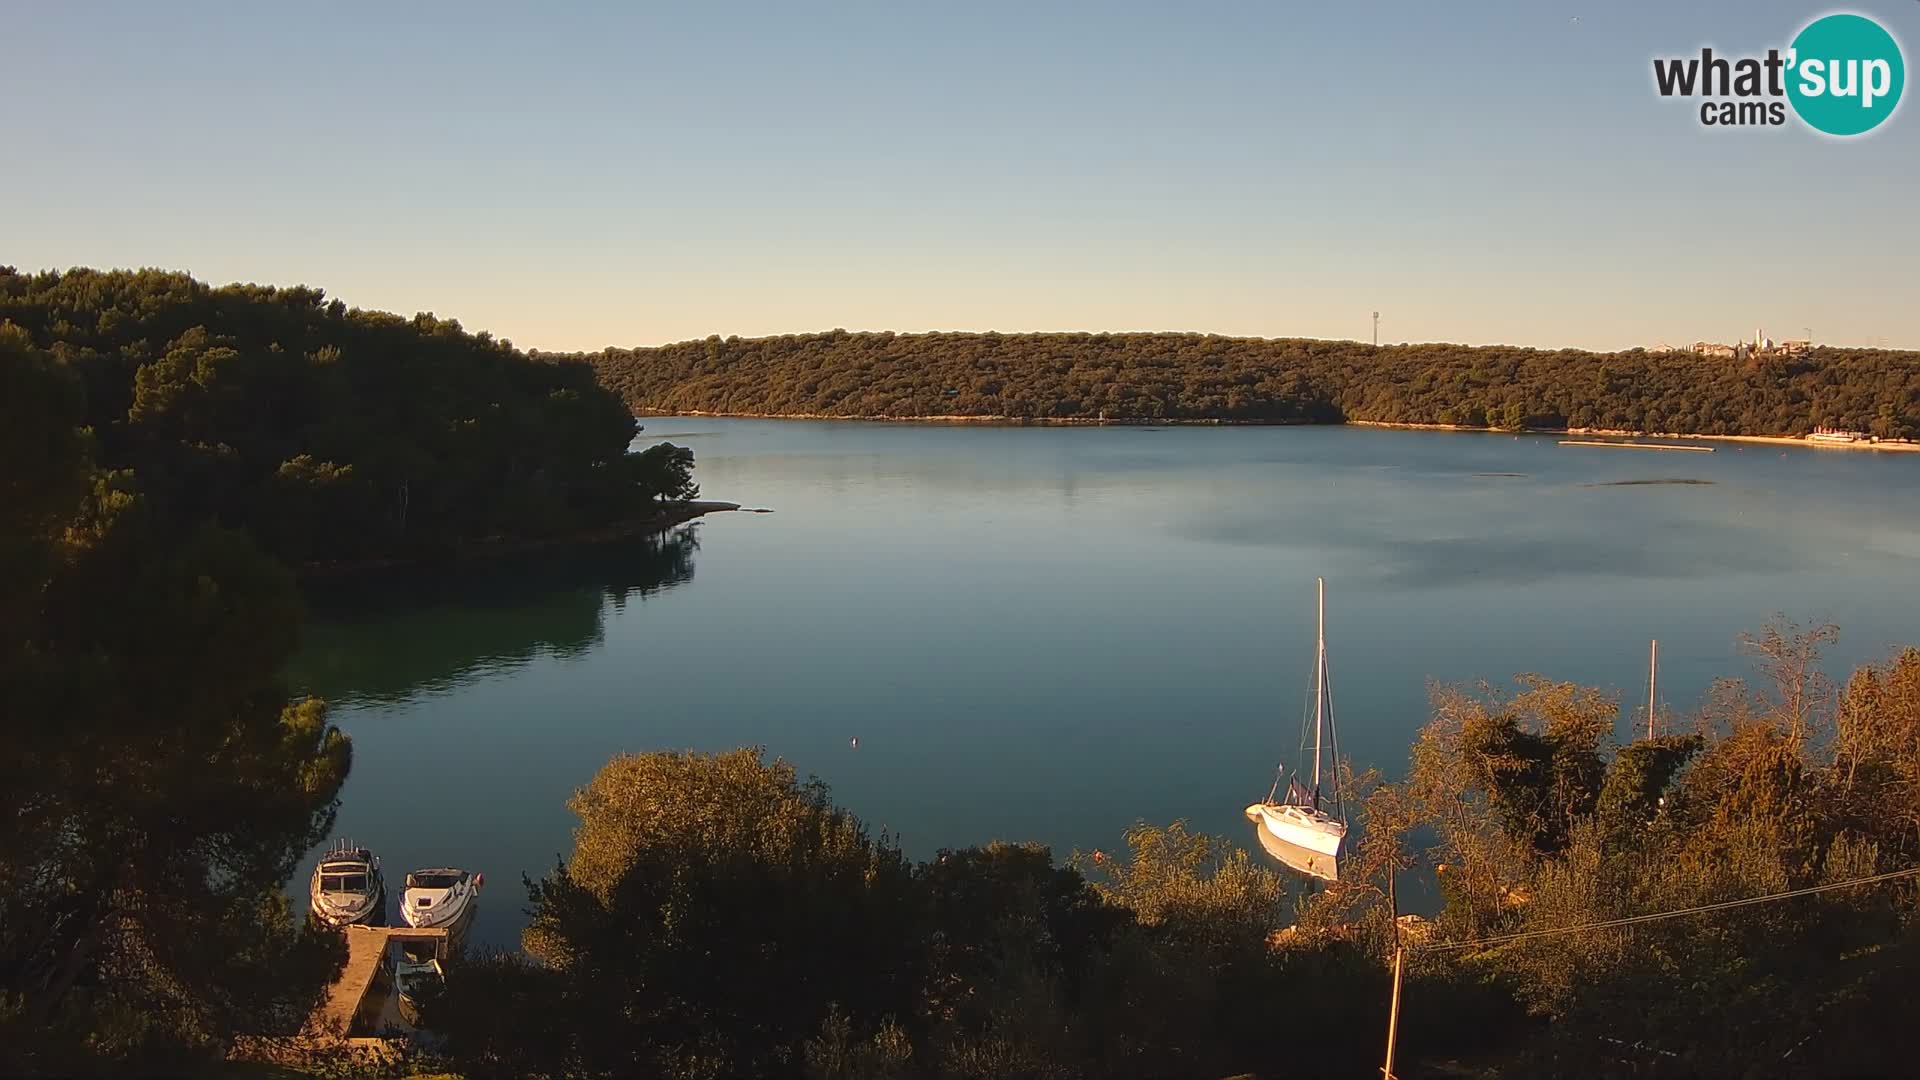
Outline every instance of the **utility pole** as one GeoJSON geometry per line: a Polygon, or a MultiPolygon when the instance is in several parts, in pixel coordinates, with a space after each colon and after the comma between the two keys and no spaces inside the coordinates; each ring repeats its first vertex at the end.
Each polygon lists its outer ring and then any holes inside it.
{"type": "Polygon", "coordinates": [[[1385,1080],[1395,1080],[1393,1069],[1397,1040],[1397,1025],[1401,993],[1404,949],[1401,943],[1400,925],[1398,919],[1396,885],[1397,871],[1391,863],[1388,868],[1389,882],[1389,901],[1395,947],[1392,992],[1385,1058],[1382,1073],[1385,1080]]]}
{"type": "Polygon", "coordinates": [[[1394,957],[1392,997],[1386,1051],[1386,1057],[1382,1072],[1384,1080],[1396,1080],[1393,1068],[1397,1035],[1397,1023],[1401,993],[1403,961],[1403,949],[1396,946],[1394,957]]]}
{"type": "Polygon", "coordinates": [[[1647,719],[1649,740],[1655,739],[1655,729],[1657,664],[1657,639],[1652,639],[1650,653],[1649,684],[1649,693],[1647,719]]]}
{"type": "Polygon", "coordinates": [[[1373,345],[1376,349],[1378,345],[1378,329],[1380,314],[1377,310],[1372,312],[1373,328],[1373,345]]]}

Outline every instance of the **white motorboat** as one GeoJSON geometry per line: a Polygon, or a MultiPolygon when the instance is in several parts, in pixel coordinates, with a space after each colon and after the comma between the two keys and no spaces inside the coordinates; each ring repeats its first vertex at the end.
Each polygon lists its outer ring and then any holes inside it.
{"type": "Polygon", "coordinates": [[[336,928],[354,924],[385,925],[385,890],[378,859],[366,848],[342,839],[325,852],[316,866],[310,885],[310,909],[315,921],[324,926],[336,928]]]}
{"type": "Polygon", "coordinates": [[[1303,785],[1298,777],[1288,779],[1285,797],[1280,796],[1278,774],[1266,800],[1247,806],[1246,815],[1261,833],[1262,847],[1286,864],[1305,873],[1328,880],[1337,880],[1337,861],[1348,828],[1343,807],[1324,630],[1324,580],[1318,580],[1318,620],[1312,722],[1310,782],[1303,785]],[[1324,770],[1331,791],[1323,792],[1323,761],[1331,756],[1331,766],[1324,770]]]}
{"type": "Polygon", "coordinates": [[[477,910],[479,892],[485,876],[454,868],[426,868],[407,874],[401,906],[401,915],[407,925],[418,928],[443,928],[453,932],[464,930],[477,910]]]}

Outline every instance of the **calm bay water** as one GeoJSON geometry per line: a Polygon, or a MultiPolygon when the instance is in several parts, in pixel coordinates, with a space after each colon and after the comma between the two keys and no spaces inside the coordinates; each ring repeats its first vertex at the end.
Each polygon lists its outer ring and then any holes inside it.
{"type": "Polygon", "coordinates": [[[692,446],[704,495],[776,512],[715,515],[655,542],[525,558],[464,572],[374,579],[319,589],[295,683],[333,701],[333,718],[356,742],[337,830],[377,849],[394,889],[408,867],[453,864],[488,874],[477,938],[505,946],[523,923],[521,873],[542,874],[571,843],[567,797],[615,752],[761,745],[830,783],[837,800],[919,856],[997,838],[1112,849],[1129,823],[1177,819],[1251,844],[1241,808],[1267,790],[1277,759],[1293,757],[1312,658],[1314,576],[1328,581],[1328,639],[1343,750],[1359,764],[1398,774],[1434,683],[1505,683],[1522,671],[1619,689],[1629,711],[1644,693],[1647,639],[1660,638],[1662,709],[1691,711],[1715,677],[1751,674],[1737,638],[1775,613],[1842,626],[1828,666],[1837,673],[1920,638],[1910,587],[1920,572],[1920,457],[1719,443],[1714,454],[1561,447],[1553,438],[1349,428],[1021,428],[650,418],[641,439],[692,446]]]}

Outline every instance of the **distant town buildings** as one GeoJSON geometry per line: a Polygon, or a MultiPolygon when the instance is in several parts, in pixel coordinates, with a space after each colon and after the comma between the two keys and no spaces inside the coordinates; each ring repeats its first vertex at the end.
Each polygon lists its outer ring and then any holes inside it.
{"type": "Polygon", "coordinates": [[[1646,350],[1654,354],[1670,354],[1676,352],[1687,352],[1697,355],[1719,358],[1743,358],[1751,356],[1793,356],[1812,350],[1813,341],[1805,339],[1787,340],[1776,342],[1765,336],[1763,331],[1757,329],[1752,340],[1730,345],[1716,342],[1700,341],[1678,348],[1662,342],[1646,350]]]}

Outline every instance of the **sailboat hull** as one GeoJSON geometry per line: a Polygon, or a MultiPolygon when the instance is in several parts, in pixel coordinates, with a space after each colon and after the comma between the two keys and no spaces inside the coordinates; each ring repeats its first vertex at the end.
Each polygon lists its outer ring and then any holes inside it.
{"type": "Polygon", "coordinates": [[[1247,816],[1258,824],[1263,832],[1284,843],[1333,859],[1339,855],[1347,829],[1345,822],[1308,807],[1286,804],[1260,803],[1247,807],[1247,816]]]}
{"type": "Polygon", "coordinates": [[[1254,833],[1262,849],[1270,856],[1285,866],[1298,872],[1330,882],[1338,882],[1338,859],[1276,839],[1273,834],[1262,825],[1255,825],[1254,833]]]}

